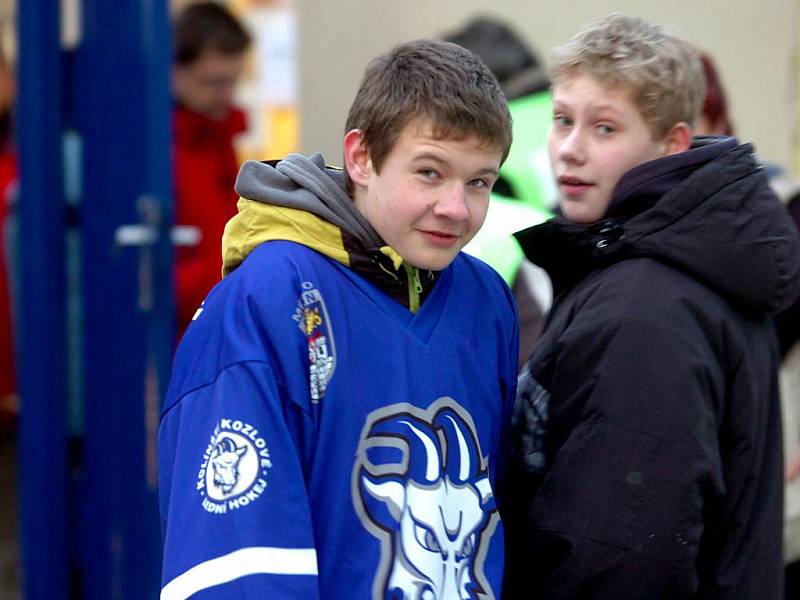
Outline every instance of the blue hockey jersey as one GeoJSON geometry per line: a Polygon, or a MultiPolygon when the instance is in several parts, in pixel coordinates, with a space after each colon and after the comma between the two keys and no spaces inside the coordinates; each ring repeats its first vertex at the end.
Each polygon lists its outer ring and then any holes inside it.
{"type": "MultiPolygon", "coordinates": [[[[517,321],[509,290],[488,266],[463,254],[436,276],[415,313],[352,264],[358,261],[333,224],[299,210],[241,201],[245,209],[255,210],[266,234],[253,237],[253,215],[229,228],[228,236],[244,240],[246,260],[210,293],[179,347],[159,433],[161,506],[164,538],[163,600],[190,598],[285,599],[344,598],[499,598],[503,563],[503,533],[494,499],[503,433],[510,413],[516,377],[517,321]]],[[[400,277],[405,267],[385,248],[374,254],[388,258],[400,277]]]]}

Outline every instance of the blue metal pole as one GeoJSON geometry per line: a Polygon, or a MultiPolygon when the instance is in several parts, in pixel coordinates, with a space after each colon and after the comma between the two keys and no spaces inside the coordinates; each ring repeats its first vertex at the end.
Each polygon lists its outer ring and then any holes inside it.
{"type": "Polygon", "coordinates": [[[169,94],[170,37],[166,0],[83,0],[83,35],[75,56],[76,98],[76,128],[84,142],[81,211],[83,305],[86,317],[83,328],[85,364],[85,424],[81,502],[81,560],[84,572],[83,597],[87,600],[155,598],[158,594],[161,544],[157,501],[155,443],[160,404],[171,345],[171,270],[166,226],[169,222],[171,120],[169,94]],[[117,228],[138,223],[159,226],[161,236],[154,246],[126,247],[115,242],[117,228]],[[152,340],[163,340],[157,351],[152,340]]]}
{"type": "Polygon", "coordinates": [[[28,600],[67,598],[69,583],[67,512],[67,471],[64,312],[65,279],[64,270],[64,237],[65,211],[62,188],[62,60],[59,31],[59,0],[26,0],[18,4],[19,20],[18,138],[20,173],[18,256],[21,268],[19,357],[21,409],[19,446],[20,450],[20,498],[24,595],[28,600]]]}

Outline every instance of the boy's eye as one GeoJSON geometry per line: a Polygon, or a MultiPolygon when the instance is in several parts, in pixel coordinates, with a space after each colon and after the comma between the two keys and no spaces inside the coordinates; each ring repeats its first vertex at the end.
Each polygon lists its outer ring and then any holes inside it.
{"type": "Polygon", "coordinates": [[[554,124],[559,127],[568,127],[573,124],[572,119],[566,115],[556,114],[554,117],[554,124]]]}
{"type": "Polygon", "coordinates": [[[482,178],[477,178],[470,181],[469,184],[472,187],[478,189],[490,189],[492,186],[492,182],[482,178]]]}
{"type": "Polygon", "coordinates": [[[599,124],[595,127],[601,135],[609,135],[615,132],[615,129],[611,126],[607,124],[599,124]]]}
{"type": "Polygon", "coordinates": [[[432,180],[437,179],[439,175],[438,172],[432,169],[429,169],[420,169],[418,173],[426,179],[432,180]]]}

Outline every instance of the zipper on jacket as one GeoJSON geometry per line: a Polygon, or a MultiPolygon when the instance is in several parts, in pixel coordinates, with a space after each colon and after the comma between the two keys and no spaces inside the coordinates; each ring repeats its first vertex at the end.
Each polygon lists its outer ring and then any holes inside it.
{"type": "Polygon", "coordinates": [[[402,263],[405,269],[407,274],[409,298],[409,309],[412,313],[416,313],[419,309],[420,305],[420,295],[423,290],[418,269],[406,263],[402,263]]]}

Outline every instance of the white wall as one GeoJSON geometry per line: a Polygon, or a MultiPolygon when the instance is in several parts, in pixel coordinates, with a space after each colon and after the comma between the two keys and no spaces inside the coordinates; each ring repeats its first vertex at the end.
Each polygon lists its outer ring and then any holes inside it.
{"type": "Polygon", "coordinates": [[[482,2],[475,0],[402,0],[396,3],[385,0],[298,0],[297,5],[299,19],[301,146],[303,152],[322,151],[330,163],[340,164],[342,130],[347,111],[367,60],[404,40],[436,35],[459,27],[475,13],[491,14],[507,19],[544,59],[548,49],[572,36],[591,19],[612,12],[636,13],[650,20],[675,26],[681,35],[710,53],[715,59],[728,94],[737,133],[741,139],[755,143],[760,156],[789,168],[793,167],[796,103],[795,48],[800,0],[769,0],[763,3],[728,0],[652,0],[556,2],[505,0],[482,2]]]}

